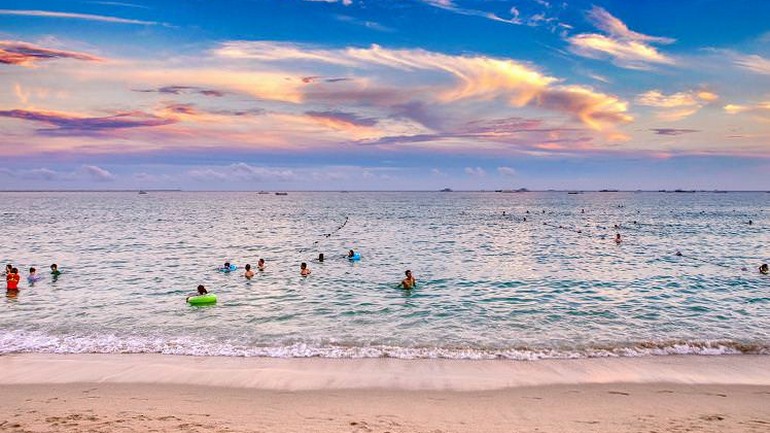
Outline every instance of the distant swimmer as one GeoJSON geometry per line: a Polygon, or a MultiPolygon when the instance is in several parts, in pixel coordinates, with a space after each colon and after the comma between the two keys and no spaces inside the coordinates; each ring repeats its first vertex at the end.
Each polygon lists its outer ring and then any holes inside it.
{"type": "Polygon", "coordinates": [[[622,241],[621,236],[619,233],[617,233],[615,239],[615,243],[619,245],[622,241]]]}
{"type": "Polygon", "coordinates": [[[323,262],[324,260],[324,255],[323,253],[319,253],[318,260],[318,262],[323,262]]]}
{"type": "Polygon", "coordinates": [[[32,267],[29,270],[29,274],[27,278],[27,279],[29,283],[33,283],[37,281],[41,278],[36,272],[36,268],[32,267]]]}
{"type": "Polygon", "coordinates": [[[585,209],[581,209],[581,214],[585,214],[585,209]]]}
{"type": "Polygon", "coordinates": [[[681,252],[677,250],[675,254],[675,256],[677,256],[681,257],[682,255],[682,253],[681,252]]]}
{"type": "Polygon", "coordinates": [[[770,268],[769,270],[768,264],[762,264],[759,268],[759,272],[764,275],[768,275],[770,272],[770,268]]]}
{"type": "Polygon", "coordinates": [[[405,272],[405,276],[406,276],[402,281],[399,286],[400,287],[406,290],[409,290],[415,287],[416,283],[416,280],[413,276],[411,270],[406,270],[405,272]]]}
{"type": "Polygon", "coordinates": [[[58,270],[58,266],[57,264],[53,264],[50,266],[51,272],[51,273],[53,276],[57,276],[61,274],[61,271],[58,270]]]}
{"type": "Polygon", "coordinates": [[[260,258],[258,262],[257,267],[259,271],[264,271],[266,266],[265,264],[265,260],[261,258],[260,258]]]}
{"type": "Polygon", "coordinates": [[[350,249],[347,255],[348,258],[351,259],[355,256],[355,254],[354,250],[350,249]]]}
{"type": "Polygon", "coordinates": [[[189,295],[186,299],[186,301],[189,301],[190,298],[196,296],[206,295],[208,293],[204,286],[205,285],[198,285],[197,290],[197,294],[193,294],[189,295]]]}
{"type": "Polygon", "coordinates": [[[300,275],[304,277],[308,276],[311,274],[311,270],[308,268],[307,263],[303,262],[302,262],[300,266],[300,275]]]}
{"type": "Polygon", "coordinates": [[[13,267],[7,275],[6,278],[7,286],[7,290],[18,290],[18,284],[20,280],[20,276],[19,276],[17,268],[13,267]]]}
{"type": "Polygon", "coordinates": [[[254,275],[254,273],[251,269],[251,265],[250,264],[246,264],[245,267],[244,277],[247,279],[251,279],[254,275]]]}
{"type": "Polygon", "coordinates": [[[752,225],[753,223],[752,219],[751,221],[750,219],[748,222],[748,225],[752,225]]]}

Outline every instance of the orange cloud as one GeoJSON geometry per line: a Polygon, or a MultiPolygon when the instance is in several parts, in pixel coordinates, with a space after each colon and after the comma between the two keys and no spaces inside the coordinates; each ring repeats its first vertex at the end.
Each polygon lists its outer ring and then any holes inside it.
{"type": "Polygon", "coordinates": [[[660,109],[657,113],[657,118],[666,121],[675,121],[683,119],[697,113],[705,104],[713,102],[719,98],[717,94],[707,90],[696,90],[684,92],[679,92],[667,95],[657,90],[651,90],[637,96],[636,103],[645,106],[655,107],[660,109]]]}
{"type": "Polygon", "coordinates": [[[83,53],[46,48],[33,44],[17,41],[0,41],[0,63],[5,64],[30,67],[41,61],[46,61],[58,59],[72,59],[86,61],[103,61],[98,57],[83,53]]]}

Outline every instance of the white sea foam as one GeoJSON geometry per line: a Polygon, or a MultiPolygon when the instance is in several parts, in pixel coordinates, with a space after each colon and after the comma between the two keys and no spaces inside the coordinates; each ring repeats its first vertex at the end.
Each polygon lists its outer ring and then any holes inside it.
{"type": "Polygon", "coordinates": [[[246,346],[180,337],[173,338],[121,337],[111,334],[98,334],[60,337],[37,331],[10,331],[0,335],[0,354],[33,353],[80,354],[84,353],[119,354],[154,353],[158,354],[212,357],[331,358],[345,359],[366,358],[490,360],[498,359],[507,360],[577,359],[582,358],[659,356],[670,355],[705,355],[709,356],[747,354],[770,355],[770,346],[745,344],[729,341],[695,341],[647,342],[621,347],[588,347],[578,350],[567,350],[552,348],[502,348],[498,349],[442,347],[405,347],[382,345],[359,346],[319,345],[296,343],[283,346],[246,346]]]}

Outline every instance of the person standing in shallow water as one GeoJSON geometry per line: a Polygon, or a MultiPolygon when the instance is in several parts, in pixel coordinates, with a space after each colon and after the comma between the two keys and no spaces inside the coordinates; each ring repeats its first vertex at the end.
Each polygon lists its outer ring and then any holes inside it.
{"type": "Polygon", "coordinates": [[[245,278],[250,280],[254,275],[254,273],[251,269],[251,265],[250,264],[246,264],[245,267],[245,271],[244,276],[245,278]]]}
{"type": "Polygon", "coordinates": [[[618,245],[622,243],[621,235],[618,233],[617,232],[615,239],[615,243],[618,244],[618,245]]]}
{"type": "Polygon", "coordinates": [[[6,277],[7,285],[7,290],[18,290],[18,284],[20,280],[20,276],[18,272],[18,268],[13,267],[6,277]]]}
{"type": "Polygon", "coordinates": [[[306,277],[310,275],[311,274],[311,270],[308,268],[307,263],[303,262],[302,262],[300,266],[300,275],[304,277],[306,277]]]}

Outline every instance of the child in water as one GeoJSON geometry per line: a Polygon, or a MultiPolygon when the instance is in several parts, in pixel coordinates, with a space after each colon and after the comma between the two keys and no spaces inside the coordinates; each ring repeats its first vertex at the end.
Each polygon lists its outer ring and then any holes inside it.
{"type": "Polygon", "coordinates": [[[244,276],[245,278],[250,280],[254,275],[254,273],[251,269],[251,265],[250,264],[246,264],[245,267],[245,271],[244,276]]]}
{"type": "Polygon", "coordinates": [[[28,282],[33,283],[39,280],[40,276],[36,274],[36,268],[32,267],[29,270],[29,274],[27,278],[28,282]]]}
{"type": "Polygon", "coordinates": [[[264,259],[260,258],[258,262],[258,270],[260,271],[264,271],[265,269],[265,263],[264,259]]]}
{"type": "Polygon", "coordinates": [[[302,262],[300,266],[300,272],[301,276],[305,277],[311,274],[311,270],[308,268],[307,263],[303,262],[302,262]]]}
{"type": "Polygon", "coordinates": [[[19,276],[17,268],[13,267],[7,275],[6,278],[7,286],[7,290],[18,290],[18,284],[20,280],[20,276],[19,276]]]}
{"type": "Polygon", "coordinates": [[[759,268],[759,272],[764,275],[768,275],[770,272],[770,268],[769,270],[768,264],[762,264],[759,268]]]}
{"type": "Polygon", "coordinates": [[[416,283],[416,279],[413,276],[411,270],[406,270],[405,273],[406,278],[404,278],[400,284],[400,287],[406,290],[409,290],[415,287],[416,283]]]}
{"type": "Polygon", "coordinates": [[[621,239],[621,235],[618,233],[617,232],[615,239],[615,243],[619,245],[622,241],[621,239]]]}
{"type": "Polygon", "coordinates": [[[195,296],[199,296],[207,294],[207,291],[203,285],[198,285],[197,290],[198,293],[196,294],[191,295],[186,298],[186,301],[189,301],[190,298],[195,296]]]}
{"type": "Polygon", "coordinates": [[[58,269],[58,268],[57,264],[52,264],[50,267],[52,275],[57,276],[61,274],[61,273],[58,269]]]}

